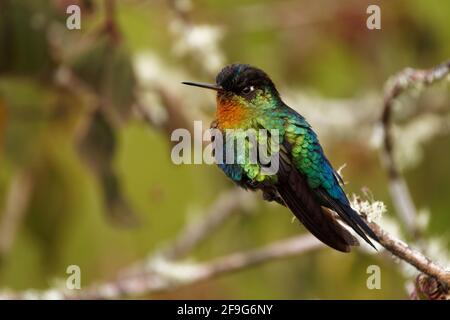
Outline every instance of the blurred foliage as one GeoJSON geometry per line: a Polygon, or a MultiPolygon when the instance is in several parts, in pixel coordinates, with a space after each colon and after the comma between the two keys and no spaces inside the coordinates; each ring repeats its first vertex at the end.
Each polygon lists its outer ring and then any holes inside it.
{"type": "MultiPolygon", "coordinates": [[[[32,176],[33,192],[12,248],[3,254],[0,264],[0,286],[20,289],[49,287],[55,279],[64,277],[67,265],[78,264],[82,271],[82,286],[114,276],[118,270],[145,256],[176,235],[189,217],[214,201],[219,192],[231,186],[219,171],[211,166],[174,166],[170,160],[170,146],[167,132],[140,119],[133,108],[140,98],[133,60],[139,53],[150,52],[179,73],[169,89],[190,107],[186,89],[179,86],[179,81],[209,77],[191,58],[174,54],[174,14],[167,0],[117,0],[115,11],[110,12],[103,1],[27,0],[1,0],[0,5],[0,172],[0,208],[5,207],[9,185],[16,174],[25,168],[32,176]],[[82,7],[82,29],[70,31],[65,26],[65,7],[75,2],[82,7]]],[[[407,66],[427,68],[450,57],[449,0],[382,1],[293,1],[193,0],[190,19],[195,23],[219,26],[224,33],[220,45],[229,62],[248,62],[265,69],[281,87],[301,87],[327,97],[358,97],[367,92],[380,92],[387,77],[407,66]],[[370,31],[365,28],[366,7],[373,2],[382,7],[382,31],[370,31]]],[[[359,253],[343,255],[327,249],[283,261],[278,261],[156,297],[161,298],[367,298],[405,298],[404,278],[389,262],[359,253]],[[382,290],[367,290],[366,285],[366,267],[371,264],[380,264],[382,268],[382,290]]],[[[194,253],[200,259],[207,259],[224,253],[251,248],[304,231],[291,218],[286,210],[261,201],[253,214],[237,215],[194,253]]],[[[445,136],[428,143],[422,163],[406,173],[418,206],[428,208],[432,214],[429,231],[430,235],[448,235],[449,216],[448,193],[450,186],[450,137],[445,136]]],[[[369,187],[376,198],[385,201],[392,208],[387,188],[387,181],[376,153],[356,143],[333,141],[325,147],[333,164],[348,163],[344,178],[350,182],[347,192],[358,192],[364,186],[369,187]]],[[[157,75],[162,81],[168,76],[164,72],[157,75]]]]}

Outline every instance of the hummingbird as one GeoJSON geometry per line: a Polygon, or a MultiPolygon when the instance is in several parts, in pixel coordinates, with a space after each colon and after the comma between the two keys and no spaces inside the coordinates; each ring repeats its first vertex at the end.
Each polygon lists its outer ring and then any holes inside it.
{"type": "MultiPolygon", "coordinates": [[[[217,76],[215,85],[195,82],[181,82],[186,85],[209,89],[216,91],[216,118],[210,126],[223,133],[238,129],[254,129],[279,130],[279,166],[277,172],[272,174],[264,174],[262,164],[251,165],[247,163],[218,163],[219,168],[235,183],[242,188],[254,191],[261,190],[264,200],[276,202],[288,208],[301,223],[317,238],[330,247],[342,252],[350,252],[351,247],[360,245],[358,240],[343,224],[351,228],[363,239],[374,248],[376,248],[369,238],[378,241],[377,237],[368,225],[352,207],[342,187],[343,181],[338,172],[334,170],[326,156],[315,132],[305,118],[284,102],[270,77],[263,70],[247,64],[231,64],[223,68],[217,76]]],[[[245,148],[257,148],[254,144],[246,144],[245,148]]],[[[223,139],[223,151],[228,139],[223,139]]]]}

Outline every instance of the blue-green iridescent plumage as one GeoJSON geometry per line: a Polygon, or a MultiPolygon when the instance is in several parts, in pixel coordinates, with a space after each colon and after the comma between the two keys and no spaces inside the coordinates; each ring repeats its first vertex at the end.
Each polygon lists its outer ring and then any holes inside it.
{"type": "Polygon", "coordinates": [[[247,155],[255,145],[246,141],[242,153],[235,156],[243,161],[231,164],[219,163],[218,165],[230,179],[242,187],[253,190],[259,189],[263,191],[264,199],[271,201],[276,201],[288,207],[305,226],[323,242],[340,251],[349,252],[351,247],[358,244],[357,240],[335,220],[337,216],[370,244],[373,246],[367,235],[376,240],[375,234],[352,208],[340,184],[340,178],[326,157],[317,136],[305,118],[284,103],[270,78],[261,70],[248,65],[236,64],[225,67],[216,78],[217,100],[217,117],[212,126],[223,132],[223,150],[226,150],[227,136],[238,138],[242,131],[234,129],[277,130],[279,137],[280,168],[276,174],[266,174],[259,163],[250,163],[247,155]]]}
{"type": "MultiPolygon", "coordinates": [[[[340,185],[334,171],[326,157],[319,143],[317,136],[305,119],[295,111],[284,105],[280,105],[262,112],[253,121],[255,129],[263,128],[268,130],[275,129],[279,131],[281,144],[285,140],[292,146],[291,153],[295,167],[306,176],[308,184],[312,189],[322,187],[334,198],[347,203],[347,198],[340,185]]],[[[240,182],[245,177],[251,174],[251,179],[255,179],[259,175],[252,174],[248,168],[248,164],[224,164],[219,164],[219,166],[233,181],[240,182]]],[[[266,176],[261,179],[268,180],[273,177],[266,176]]]]}

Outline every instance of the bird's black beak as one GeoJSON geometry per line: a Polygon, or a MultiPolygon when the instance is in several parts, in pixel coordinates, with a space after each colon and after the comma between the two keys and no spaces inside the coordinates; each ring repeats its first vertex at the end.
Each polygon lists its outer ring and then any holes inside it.
{"type": "Polygon", "coordinates": [[[199,83],[195,82],[182,82],[182,84],[199,87],[213,90],[218,91],[224,90],[223,89],[221,86],[214,84],[199,83]]]}

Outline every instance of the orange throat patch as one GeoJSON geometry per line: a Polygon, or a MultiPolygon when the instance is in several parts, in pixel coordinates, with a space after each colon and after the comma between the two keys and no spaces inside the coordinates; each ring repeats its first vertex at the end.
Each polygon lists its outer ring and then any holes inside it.
{"type": "Polygon", "coordinates": [[[219,129],[231,129],[242,128],[247,123],[251,116],[251,113],[248,107],[236,101],[228,100],[217,98],[217,107],[216,116],[219,129]]]}

